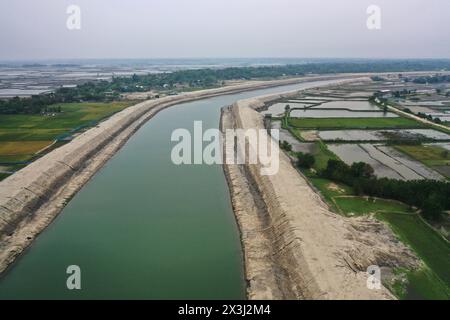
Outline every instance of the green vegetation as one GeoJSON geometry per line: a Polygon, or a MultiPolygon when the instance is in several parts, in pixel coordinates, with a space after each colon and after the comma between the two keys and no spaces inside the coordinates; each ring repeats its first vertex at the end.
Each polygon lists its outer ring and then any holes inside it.
{"type": "MultiPolygon", "coordinates": [[[[415,212],[414,205],[421,207],[427,217],[435,217],[436,212],[440,213],[450,198],[449,184],[432,181],[413,181],[409,182],[375,178],[371,167],[364,163],[356,163],[351,166],[347,165],[331,152],[322,141],[318,141],[312,154],[315,160],[313,169],[302,168],[302,172],[306,175],[310,182],[320,193],[332,210],[346,216],[358,216],[372,214],[377,218],[387,222],[402,241],[411,247],[425,263],[424,267],[417,270],[393,270],[399,273],[400,280],[387,284],[395,295],[402,299],[450,299],[450,286],[448,264],[450,246],[447,241],[443,238],[415,212]],[[361,196],[364,194],[369,194],[380,198],[361,196]],[[388,200],[397,198],[403,201],[388,200]],[[400,279],[407,279],[406,283],[400,279]]],[[[434,151],[435,156],[442,155],[441,151],[434,151]]]]}
{"type": "Polygon", "coordinates": [[[447,241],[445,240],[422,220],[419,215],[409,215],[393,214],[379,213],[378,217],[387,222],[391,225],[393,229],[399,236],[401,240],[413,247],[418,254],[443,280],[450,285],[450,270],[448,267],[448,260],[450,256],[450,247],[447,241]]]}
{"type": "Polygon", "coordinates": [[[50,94],[34,95],[29,98],[21,98],[17,97],[7,100],[0,100],[0,114],[36,114],[59,113],[61,112],[61,107],[57,104],[77,102],[108,102],[119,99],[120,97],[119,93],[111,93],[107,90],[111,84],[107,81],[100,81],[95,83],[91,82],[80,85],[74,88],[60,88],[50,94]]]}
{"type": "Polygon", "coordinates": [[[450,180],[450,151],[438,146],[432,145],[400,145],[395,147],[396,149],[414,159],[421,162],[425,165],[437,171],[450,180]]]}
{"type": "Polygon", "coordinates": [[[427,114],[420,112],[418,112],[417,115],[419,117],[426,120],[431,121],[437,124],[442,124],[442,122],[439,117],[434,118],[431,114],[427,114]]]}
{"type": "Polygon", "coordinates": [[[321,193],[328,201],[329,199],[329,204],[332,204],[335,197],[346,195],[354,195],[352,188],[346,185],[338,183],[335,183],[327,179],[321,178],[314,175],[308,175],[309,179],[312,183],[321,193]]]}
{"type": "Polygon", "coordinates": [[[391,213],[397,212],[400,213],[410,213],[412,212],[410,207],[400,202],[390,200],[380,199],[379,198],[343,196],[339,197],[338,196],[333,198],[336,203],[337,207],[341,210],[342,213],[348,216],[355,216],[366,215],[372,213],[384,212],[391,213]]]}
{"type": "Polygon", "coordinates": [[[327,148],[326,144],[321,141],[316,141],[315,144],[315,149],[312,155],[313,155],[315,159],[313,168],[318,172],[326,168],[328,161],[332,159],[338,159],[338,157],[332,152],[327,148]]]}
{"type": "Polygon", "coordinates": [[[352,187],[341,183],[334,182],[328,179],[319,177],[310,173],[306,173],[310,181],[313,185],[322,195],[330,206],[334,208],[337,212],[346,216],[357,216],[380,212],[389,213],[397,213],[410,214],[413,212],[410,206],[400,202],[392,200],[360,196],[356,196],[352,187]]]}
{"type": "Polygon", "coordinates": [[[304,141],[300,133],[297,129],[291,127],[288,122],[288,115],[287,113],[281,118],[274,118],[274,120],[276,119],[281,121],[281,128],[288,130],[291,134],[293,136],[298,140],[300,141],[304,141]]]}
{"type": "Polygon", "coordinates": [[[412,79],[412,82],[419,84],[431,84],[442,83],[446,83],[450,82],[450,75],[435,75],[433,76],[427,76],[419,77],[412,79]]]}
{"type": "Polygon", "coordinates": [[[377,213],[377,218],[387,222],[402,241],[410,246],[426,264],[431,270],[425,269],[408,273],[408,277],[412,294],[418,294],[424,298],[433,299],[450,299],[450,270],[448,267],[448,262],[450,255],[450,244],[445,240],[429,226],[417,215],[410,215],[390,213],[377,213]]]}
{"type": "Polygon", "coordinates": [[[316,129],[320,130],[329,129],[384,129],[417,128],[424,127],[424,125],[414,120],[400,117],[394,118],[289,118],[288,122],[293,127],[305,129],[316,129]]]}
{"type": "Polygon", "coordinates": [[[401,145],[394,148],[421,162],[430,167],[437,166],[450,166],[450,152],[442,147],[431,145],[401,145]]]}
{"type": "Polygon", "coordinates": [[[423,216],[430,220],[440,220],[442,211],[450,209],[450,182],[427,180],[420,180],[406,181],[383,178],[378,178],[373,175],[373,170],[368,164],[362,163],[355,163],[350,166],[339,160],[329,160],[327,168],[320,173],[322,177],[352,186],[356,194],[363,195],[361,194],[388,199],[394,199],[416,207],[420,208],[423,216]]]}
{"type": "Polygon", "coordinates": [[[318,177],[309,171],[305,171],[309,180],[320,192],[323,197],[333,210],[346,216],[357,216],[375,213],[375,217],[388,223],[394,232],[403,242],[411,247],[426,264],[423,268],[416,270],[401,270],[396,272],[405,276],[407,280],[406,285],[400,281],[390,284],[391,291],[398,297],[402,299],[450,299],[450,289],[448,261],[450,247],[447,241],[422,220],[419,215],[414,213],[408,205],[400,202],[384,199],[356,196],[353,189],[345,184],[334,182],[328,179],[318,177]]]}
{"type": "Polygon", "coordinates": [[[312,155],[307,153],[307,154],[300,152],[298,153],[297,154],[297,162],[299,167],[308,169],[312,167],[315,163],[315,157],[312,155]]]}
{"type": "Polygon", "coordinates": [[[281,149],[285,150],[289,152],[292,151],[292,145],[286,141],[282,141],[282,143],[280,140],[279,144],[281,149]]]}
{"type": "MultiPolygon", "coordinates": [[[[450,299],[450,285],[448,264],[450,246],[448,242],[442,237],[417,213],[419,208],[422,215],[428,219],[440,219],[442,211],[450,209],[450,183],[426,180],[416,181],[400,181],[389,179],[377,179],[371,166],[364,163],[358,163],[348,166],[332,153],[322,141],[317,141],[311,156],[315,159],[311,170],[307,165],[300,166],[301,170],[326,201],[332,210],[346,216],[357,216],[373,214],[376,218],[384,221],[390,225],[393,231],[403,242],[411,247],[424,262],[424,266],[416,270],[396,270],[395,282],[387,284],[393,293],[402,299],[450,299]]],[[[334,129],[373,129],[396,128],[414,128],[427,126],[410,119],[400,117],[394,118],[335,119],[303,119],[287,118],[286,125],[297,139],[301,130],[334,129]]],[[[401,143],[398,149],[429,165],[444,165],[448,163],[448,152],[438,147],[429,148],[416,141],[402,140],[398,137],[392,136],[392,142],[401,143]]],[[[299,155],[303,159],[305,155],[299,155]]]]}
{"type": "Polygon", "coordinates": [[[111,115],[133,104],[133,102],[125,102],[100,103],[71,103],[58,105],[61,109],[61,113],[57,113],[48,115],[27,115],[23,114],[13,115],[2,115],[0,118],[0,141],[36,141],[53,140],[60,135],[106,117],[111,115]]]}

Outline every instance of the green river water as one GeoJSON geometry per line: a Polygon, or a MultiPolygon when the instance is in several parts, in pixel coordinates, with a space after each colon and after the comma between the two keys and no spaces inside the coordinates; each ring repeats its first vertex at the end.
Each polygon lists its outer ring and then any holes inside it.
{"type": "Polygon", "coordinates": [[[193,121],[203,120],[203,129],[218,127],[221,107],[243,98],[325,84],[331,81],[293,85],[222,96],[181,104],[162,111],[142,127],[126,144],[76,195],[54,221],[15,262],[0,279],[0,299],[224,299],[245,299],[245,283],[243,273],[243,262],[238,230],[232,210],[229,193],[222,167],[218,165],[173,165],[170,158],[171,150],[175,144],[170,141],[172,131],[177,128],[186,128],[193,132],[193,121]],[[68,290],[66,286],[66,268],[70,265],[78,265],[81,269],[81,290],[68,290]]]}

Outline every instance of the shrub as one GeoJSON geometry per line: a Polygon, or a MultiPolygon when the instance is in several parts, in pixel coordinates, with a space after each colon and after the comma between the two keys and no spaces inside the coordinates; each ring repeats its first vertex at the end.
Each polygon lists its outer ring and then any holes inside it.
{"type": "Polygon", "coordinates": [[[315,158],[313,155],[309,154],[305,154],[300,152],[300,153],[297,154],[298,164],[299,167],[308,169],[312,167],[315,163],[315,158]]]}

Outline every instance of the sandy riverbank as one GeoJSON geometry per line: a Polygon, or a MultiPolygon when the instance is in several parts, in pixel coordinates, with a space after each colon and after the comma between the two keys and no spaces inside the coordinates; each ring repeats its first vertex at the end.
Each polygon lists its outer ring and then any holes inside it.
{"type": "Polygon", "coordinates": [[[325,80],[343,77],[351,77],[356,75],[336,75],[334,76],[309,77],[242,84],[220,88],[186,93],[143,102],[134,106],[130,107],[102,122],[96,127],[85,132],[66,145],[54,150],[8,178],[0,182],[0,274],[6,269],[24,249],[28,247],[34,239],[58,214],[76,193],[121,147],[141,126],[158,112],[167,107],[181,103],[214,96],[318,80],[325,80]]]}
{"type": "MultiPolygon", "coordinates": [[[[367,286],[367,266],[378,265],[387,273],[395,267],[418,267],[419,261],[408,248],[398,241],[387,226],[371,218],[346,218],[333,213],[308,183],[306,179],[293,167],[290,160],[284,153],[280,153],[280,165],[278,173],[272,176],[261,176],[260,165],[224,165],[224,169],[230,188],[234,212],[240,229],[244,255],[246,280],[248,284],[247,294],[250,299],[392,299],[396,298],[383,286],[377,290],[370,290],[367,286]]],[[[293,95],[293,93],[285,93],[240,101],[222,111],[221,129],[236,128],[264,128],[263,117],[253,109],[260,108],[265,102],[293,95]]],[[[271,138],[267,134],[264,139],[271,138]]]]}

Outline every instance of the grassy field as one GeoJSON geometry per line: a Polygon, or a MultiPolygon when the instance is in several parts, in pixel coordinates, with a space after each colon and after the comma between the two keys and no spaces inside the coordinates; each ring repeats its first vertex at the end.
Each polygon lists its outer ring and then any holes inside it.
{"type": "Polygon", "coordinates": [[[396,146],[395,148],[400,151],[404,153],[414,159],[419,161],[428,166],[436,170],[450,179],[450,152],[442,147],[429,145],[415,145],[413,146],[407,145],[405,146],[396,146]]]}
{"type": "Polygon", "coordinates": [[[35,154],[39,151],[53,143],[50,141],[2,141],[0,144],[0,163],[19,162],[26,161],[35,154]]]}
{"type": "Polygon", "coordinates": [[[294,127],[306,129],[385,129],[390,128],[394,129],[405,128],[415,128],[424,127],[424,125],[410,119],[399,117],[397,118],[289,118],[289,124],[294,127]]]}
{"type": "MultiPolygon", "coordinates": [[[[98,103],[71,103],[55,105],[51,107],[61,107],[61,113],[57,113],[46,115],[0,115],[0,163],[7,166],[8,170],[14,170],[20,168],[13,163],[30,161],[35,155],[39,151],[52,144],[57,137],[70,132],[75,129],[97,122],[135,103],[130,101],[124,102],[98,103]]],[[[4,178],[8,174],[0,174],[0,180],[4,178]]]]}
{"type": "Polygon", "coordinates": [[[442,147],[429,145],[407,145],[405,146],[396,146],[396,149],[408,155],[413,158],[422,162],[430,166],[437,165],[450,165],[450,152],[442,147]]]}
{"type": "Polygon", "coordinates": [[[400,299],[450,299],[450,269],[448,269],[448,260],[450,256],[450,248],[448,243],[416,214],[411,211],[410,207],[399,202],[382,199],[372,199],[354,196],[353,189],[343,184],[339,184],[319,177],[308,171],[304,171],[310,181],[320,192],[322,196],[334,211],[346,216],[358,216],[373,213],[377,219],[387,222],[391,227],[393,231],[403,242],[411,247],[424,262],[425,266],[418,270],[401,270],[408,280],[408,285],[401,283],[392,284],[391,289],[400,299]]]}
{"type": "Polygon", "coordinates": [[[412,248],[421,258],[430,269],[419,270],[414,272],[408,273],[408,277],[410,280],[410,294],[426,298],[435,298],[450,299],[450,270],[449,266],[450,244],[431,228],[417,215],[409,215],[390,213],[378,213],[377,217],[382,220],[386,221],[401,240],[412,248]]]}

